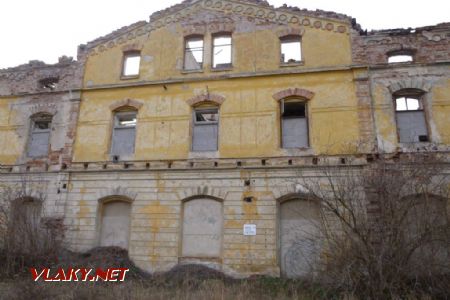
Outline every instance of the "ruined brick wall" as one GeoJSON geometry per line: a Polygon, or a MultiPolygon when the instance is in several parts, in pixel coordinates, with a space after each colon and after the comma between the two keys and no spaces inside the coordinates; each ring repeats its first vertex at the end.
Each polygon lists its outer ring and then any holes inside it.
{"type": "Polygon", "coordinates": [[[27,64],[8,69],[0,70],[0,101],[2,101],[1,114],[8,117],[2,120],[2,133],[9,144],[9,148],[4,147],[0,151],[0,164],[11,165],[21,165],[25,168],[38,165],[51,169],[58,169],[62,166],[70,163],[72,155],[72,146],[74,140],[80,100],[80,91],[83,68],[82,62],[73,61],[73,58],[62,56],[57,64],[49,65],[39,61],[31,61],[27,64]],[[29,143],[31,126],[31,117],[39,113],[49,113],[52,117],[51,134],[49,152],[47,157],[32,158],[27,156],[27,144],[29,143]],[[10,149],[18,149],[15,154],[10,149]]]}
{"type": "Polygon", "coordinates": [[[443,23],[435,26],[431,26],[412,29],[402,29],[380,30],[368,32],[353,30],[352,35],[352,48],[353,62],[357,64],[386,64],[388,58],[387,54],[396,51],[411,51],[415,63],[430,63],[450,60],[449,41],[449,37],[450,23],[443,23]]]}

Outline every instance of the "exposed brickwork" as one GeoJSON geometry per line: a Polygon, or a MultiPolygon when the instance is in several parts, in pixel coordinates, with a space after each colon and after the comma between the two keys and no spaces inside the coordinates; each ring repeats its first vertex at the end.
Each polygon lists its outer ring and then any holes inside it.
{"type": "Polygon", "coordinates": [[[383,64],[387,63],[387,54],[396,51],[401,51],[410,50],[413,54],[415,63],[431,63],[439,61],[446,61],[450,60],[450,46],[449,42],[450,28],[450,23],[443,23],[438,25],[418,28],[414,29],[399,29],[372,31],[367,33],[355,31],[352,32],[352,42],[353,62],[359,64],[383,64]]]}
{"type": "Polygon", "coordinates": [[[135,108],[137,110],[139,110],[142,106],[143,105],[141,102],[131,99],[123,99],[125,100],[118,101],[109,106],[111,111],[112,111],[116,110],[121,107],[127,106],[135,108]]]}
{"type": "Polygon", "coordinates": [[[314,96],[314,93],[310,91],[304,89],[298,88],[291,88],[278,92],[272,96],[275,100],[279,101],[286,98],[291,97],[298,97],[303,98],[309,100],[314,96]]]}
{"type": "Polygon", "coordinates": [[[50,166],[61,166],[63,162],[68,165],[71,161],[73,144],[77,123],[80,97],[81,81],[83,73],[82,62],[75,61],[70,57],[62,56],[57,64],[51,65],[38,61],[31,61],[27,64],[12,68],[0,70],[0,97],[20,97],[9,109],[21,118],[10,124],[16,131],[21,140],[23,152],[15,164],[26,164],[30,166],[43,166],[47,169],[55,169],[50,166]],[[31,116],[42,112],[52,115],[52,131],[49,148],[49,153],[47,157],[32,158],[27,156],[26,148],[29,142],[31,116]],[[48,79],[56,84],[46,86],[42,83],[49,83],[48,79]]]}
{"type": "Polygon", "coordinates": [[[194,106],[202,102],[212,102],[217,104],[220,105],[225,101],[225,98],[222,96],[215,94],[203,94],[196,96],[187,100],[186,102],[191,106],[194,106]]]}

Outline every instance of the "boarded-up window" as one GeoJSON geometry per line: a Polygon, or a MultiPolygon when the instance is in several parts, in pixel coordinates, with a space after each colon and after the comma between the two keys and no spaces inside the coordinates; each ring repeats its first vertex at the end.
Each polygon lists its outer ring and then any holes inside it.
{"type": "Polygon", "coordinates": [[[429,271],[434,269],[447,270],[450,266],[448,247],[448,230],[449,226],[446,207],[447,199],[429,195],[424,194],[407,197],[403,199],[408,209],[404,221],[405,223],[401,230],[403,230],[405,241],[413,245],[417,245],[411,257],[411,262],[414,266],[414,269],[420,271],[424,267],[429,271]]]}
{"type": "Polygon", "coordinates": [[[218,117],[219,117],[217,108],[212,108],[210,109],[198,109],[194,110],[194,118],[192,149],[194,151],[216,151],[218,147],[218,117]]]}
{"type": "Polygon", "coordinates": [[[112,139],[112,144],[111,155],[126,155],[133,154],[135,149],[135,140],[136,122],[137,124],[136,116],[136,112],[119,112],[115,114],[114,119],[114,125],[112,139]]]}
{"type": "Polygon", "coordinates": [[[44,245],[45,241],[42,235],[43,233],[41,226],[42,208],[42,201],[29,197],[25,197],[20,199],[17,199],[12,203],[10,225],[11,239],[9,240],[11,249],[15,249],[18,251],[35,251],[44,245]]]}
{"type": "Polygon", "coordinates": [[[282,148],[290,148],[307,147],[309,146],[308,139],[308,124],[306,112],[306,103],[296,100],[282,100],[281,105],[282,148]]]}
{"type": "Polygon", "coordinates": [[[220,257],[222,239],[222,226],[223,222],[222,211],[222,203],[212,199],[205,198],[191,200],[184,203],[183,226],[182,249],[182,257],[220,257]]]}
{"type": "Polygon", "coordinates": [[[290,278],[303,277],[311,274],[314,269],[317,268],[321,245],[320,232],[320,209],[317,203],[300,199],[296,199],[281,203],[280,208],[280,224],[279,228],[280,242],[280,266],[282,275],[290,278]]]}
{"type": "Polygon", "coordinates": [[[196,36],[187,38],[186,37],[185,44],[184,67],[185,70],[198,70],[202,69],[203,65],[203,36],[196,36]]]}
{"type": "Polygon", "coordinates": [[[140,63],[140,53],[138,52],[130,52],[124,54],[123,65],[122,76],[135,76],[139,75],[140,63]]]}
{"type": "Polygon", "coordinates": [[[100,242],[100,246],[116,246],[121,247],[127,249],[128,247],[129,234],[130,224],[130,216],[131,206],[128,202],[120,201],[113,201],[104,203],[102,207],[100,242]]]}
{"type": "Polygon", "coordinates": [[[420,98],[414,98],[407,96],[404,96],[395,98],[396,112],[396,118],[399,141],[403,143],[420,142],[425,142],[429,141],[428,136],[426,122],[422,102],[420,98]]]}
{"type": "Polygon", "coordinates": [[[231,51],[232,47],[231,42],[231,35],[227,34],[224,34],[213,37],[213,68],[218,69],[225,68],[229,68],[232,66],[231,55],[231,51]]]}
{"type": "Polygon", "coordinates": [[[301,37],[299,36],[294,35],[290,35],[288,36],[283,37],[280,39],[281,49],[281,63],[285,64],[292,63],[297,63],[302,61],[301,44],[301,37]]]}
{"type": "Polygon", "coordinates": [[[51,132],[51,123],[52,117],[49,115],[40,115],[32,118],[31,132],[28,147],[28,156],[33,157],[48,156],[50,138],[51,132]]]}

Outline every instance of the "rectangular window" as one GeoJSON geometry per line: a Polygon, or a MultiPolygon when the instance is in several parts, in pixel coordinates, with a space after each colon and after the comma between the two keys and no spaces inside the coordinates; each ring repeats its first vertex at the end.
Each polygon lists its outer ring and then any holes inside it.
{"type": "Polygon", "coordinates": [[[399,97],[395,99],[396,111],[396,118],[399,140],[402,143],[425,142],[429,141],[428,136],[426,122],[422,104],[422,102],[418,99],[406,97],[399,97]]]}
{"type": "Polygon", "coordinates": [[[203,37],[191,37],[186,39],[185,42],[184,68],[186,70],[198,70],[202,69],[203,65],[203,37]]]}
{"type": "Polygon", "coordinates": [[[308,125],[306,113],[306,105],[304,102],[296,101],[289,101],[283,100],[281,104],[281,112],[282,134],[282,148],[296,148],[307,147],[309,146],[308,139],[308,125]]]}
{"type": "Polygon", "coordinates": [[[194,151],[216,151],[218,148],[218,111],[217,107],[212,109],[203,109],[194,111],[194,119],[192,149],[194,151]]]}
{"type": "Polygon", "coordinates": [[[288,36],[280,39],[281,47],[281,63],[284,64],[294,63],[298,63],[302,61],[301,46],[301,37],[299,36],[288,36]]]}
{"type": "Polygon", "coordinates": [[[28,147],[28,156],[32,157],[48,156],[50,138],[51,132],[51,116],[45,117],[37,118],[32,121],[32,125],[30,139],[28,147]]]}
{"type": "Polygon", "coordinates": [[[140,53],[138,52],[134,52],[130,53],[126,53],[124,56],[123,65],[122,76],[126,77],[129,76],[135,76],[139,75],[140,63],[140,53]]]}
{"type": "Polygon", "coordinates": [[[213,38],[213,68],[217,69],[228,68],[232,68],[231,51],[232,47],[231,42],[231,35],[220,35],[213,38]]]}
{"type": "Polygon", "coordinates": [[[413,60],[413,59],[412,55],[392,55],[388,57],[388,63],[395,63],[408,62],[412,62],[413,60]]]}
{"type": "Polygon", "coordinates": [[[114,125],[112,137],[111,155],[129,155],[134,153],[135,147],[135,142],[136,122],[137,124],[136,116],[136,112],[121,112],[115,114],[114,121],[114,125]]]}

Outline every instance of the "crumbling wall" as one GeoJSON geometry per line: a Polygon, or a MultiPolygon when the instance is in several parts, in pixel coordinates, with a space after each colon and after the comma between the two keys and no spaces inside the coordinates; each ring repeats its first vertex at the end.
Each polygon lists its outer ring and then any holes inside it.
{"type": "Polygon", "coordinates": [[[352,48],[353,62],[357,64],[368,64],[372,65],[379,64],[386,64],[388,60],[388,54],[394,52],[410,51],[414,58],[414,62],[419,63],[432,63],[446,61],[450,60],[449,42],[450,32],[450,23],[442,23],[435,26],[430,26],[413,29],[397,29],[370,31],[371,32],[353,30],[352,35],[352,48]]]}
{"type": "Polygon", "coordinates": [[[82,72],[82,63],[75,61],[70,57],[62,56],[57,64],[49,65],[39,61],[31,61],[27,64],[8,69],[0,70],[0,114],[2,118],[0,124],[2,145],[9,145],[0,149],[0,164],[7,165],[22,165],[25,169],[32,165],[39,165],[53,169],[70,163],[72,154],[72,146],[74,140],[79,107],[82,72]],[[41,113],[46,113],[52,116],[50,140],[48,156],[35,158],[28,157],[27,148],[30,139],[31,121],[32,116],[41,113]]]}

